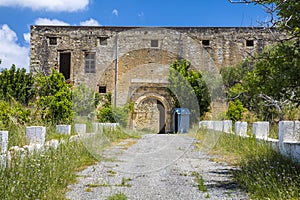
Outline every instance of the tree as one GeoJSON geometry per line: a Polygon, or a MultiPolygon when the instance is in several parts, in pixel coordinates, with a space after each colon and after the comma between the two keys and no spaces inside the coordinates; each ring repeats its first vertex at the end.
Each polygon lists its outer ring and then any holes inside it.
{"type": "MultiPolygon", "coordinates": [[[[250,64],[246,69],[248,70],[243,77],[234,77],[235,84],[227,85],[228,89],[227,93],[230,100],[234,99],[238,99],[251,111],[255,112],[261,119],[273,121],[276,115],[279,120],[284,119],[286,108],[296,107],[300,107],[300,47],[299,43],[300,39],[300,2],[297,0],[284,1],[280,0],[245,0],[240,2],[256,3],[264,6],[266,10],[271,16],[269,21],[263,25],[275,27],[284,31],[288,37],[282,40],[279,39],[277,43],[266,48],[262,54],[254,56],[251,60],[250,64]]],[[[222,77],[231,83],[233,82],[229,79],[235,76],[226,76],[226,72],[222,77]]]]}
{"type": "Polygon", "coordinates": [[[43,122],[47,122],[53,124],[65,123],[69,123],[73,120],[72,101],[72,93],[70,87],[70,85],[66,83],[63,75],[57,71],[53,69],[51,74],[48,76],[39,75],[37,79],[37,83],[38,91],[39,98],[36,103],[37,104],[39,113],[43,122]]]}
{"type": "Polygon", "coordinates": [[[170,68],[169,83],[170,83],[169,87],[169,91],[173,99],[173,103],[174,107],[179,107],[189,108],[192,113],[191,120],[192,122],[196,122],[204,113],[209,111],[209,108],[211,101],[210,95],[206,84],[200,71],[197,72],[191,69],[191,63],[184,59],[179,61],[178,60],[174,61],[170,68]]]}
{"type": "Polygon", "coordinates": [[[11,101],[13,99],[24,105],[28,105],[29,101],[35,96],[34,80],[35,80],[31,72],[27,74],[25,69],[23,68],[17,68],[14,64],[10,69],[6,70],[3,70],[1,74],[0,75],[0,99],[7,101],[11,101]]]}

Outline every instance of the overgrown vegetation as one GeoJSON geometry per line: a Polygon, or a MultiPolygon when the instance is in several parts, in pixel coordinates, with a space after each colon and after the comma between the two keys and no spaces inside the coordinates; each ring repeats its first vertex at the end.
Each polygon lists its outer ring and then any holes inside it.
{"type": "MultiPolygon", "coordinates": [[[[213,149],[209,149],[210,153],[217,156],[218,162],[223,161],[237,166],[237,170],[233,172],[234,178],[238,185],[242,188],[247,191],[252,199],[300,199],[300,165],[292,162],[290,159],[285,157],[275,150],[268,144],[262,141],[257,141],[254,137],[244,138],[231,134],[225,134],[214,132],[209,132],[211,138],[212,136],[219,139],[213,149]]],[[[196,136],[200,140],[204,138],[207,133],[206,130],[199,130],[196,136]]],[[[202,147],[206,145],[200,142],[197,147],[202,147]]]]}
{"type": "Polygon", "coordinates": [[[100,103],[99,107],[97,111],[97,118],[99,122],[105,122],[118,123],[123,127],[127,127],[129,118],[129,114],[133,111],[133,104],[131,103],[127,104],[123,107],[113,107],[112,104],[112,94],[110,93],[105,94],[100,101],[100,103]]]}
{"type": "Polygon", "coordinates": [[[8,165],[0,168],[0,198],[3,199],[48,199],[64,199],[65,187],[76,180],[76,176],[75,172],[85,166],[93,164],[95,161],[94,159],[80,142],[68,142],[60,145],[58,149],[51,148],[46,151],[36,152],[27,156],[23,157],[20,155],[13,155],[11,162],[7,161],[8,165]]]}
{"type": "Polygon", "coordinates": [[[184,59],[182,60],[178,60],[174,61],[170,67],[170,74],[168,79],[170,83],[169,86],[169,91],[173,99],[173,103],[174,107],[181,108],[189,108],[192,114],[191,116],[191,120],[193,123],[198,121],[201,116],[206,112],[209,111],[209,108],[211,101],[210,95],[205,81],[204,81],[202,73],[200,71],[196,71],[191,69],[191,63],[184,59]]]}
{"type": "MultiPolygon", "coordinates": [[[[246,108],[259,119],[274,122],[282,120],[294,120],[300,118],[300,72],[300,48],[299,44],[300,38],[300,6],[299,2],[295,0],[288,1],[274,0],[263,0],[253,1],[249,0],[243,2],[260,4],[264,6],[270,15],[270,20],[261,24],[273,27],[281,30],[286,33],[286,39],[273,38],[279,42],[265,48],[263,52],[245,60],[236,66],[222,68],[221,72],[224,84],[227,90],[227,97],[229,101],[235,101],[239,100],[243,105],[246,108]]],[[[271,32],[275,30],[270,29],[271,32]]]]}

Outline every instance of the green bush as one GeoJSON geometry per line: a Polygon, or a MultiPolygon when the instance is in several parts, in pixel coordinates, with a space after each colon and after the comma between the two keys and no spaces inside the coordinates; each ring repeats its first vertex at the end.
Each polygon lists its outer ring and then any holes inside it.
{"type": "Polygon", "coordinates": [[[7,129],[12,126],[21,125],[25,124],[25,123],[30,121],[30,114],[31,114],[30,110],[22,107],[18,102],[14,102],[10,103],[2,100],[0,100],[0,129],[7,129]]]}
{"type": "Polygon", "coordinates": [[[63,75],[55,70],[52,70],[52,73],[48,76],[40,75],[37,80],[38,88],[38,93],[40,98],[36,101],[37,109],[43,123],[44,122],[54,124],[66,123],[70,123],[73,118],[72,101],[72,92],[70,88],[70,85],[66,83],[63,75]]]}
{"type": "Polygon", "coordinates": [[[98,110],[97,117],[99,121],[105,123],[105,122],[116,123],[120,123],[121,126],[126,127],[128,124],[129,113],[132,112],[133,108],[133,104],[128,104],[123,107],[116,107],[114,108],[111,104],[111,93],[109,93],[105,95],[100,102],[101,108],[98,110]]]}
{"type": "Polygon", "coordinates": [[[28,105],[29,101],[35,96],[35,91],[34,84],[35,80],[33,75],[30,73],[27,74],[25,69],[23,68],[17,68],[14,64],[10,69],[6,70],[3,70],[0,74],[0,99],[7,101],[11,101],[13,99],[24,105],[28,105]]]}
{"type": "Polygon", "coordinates": [[[243,116],[243,115],[247,110],[247,109],[243,107],[243,105],[240,100],[236,100],[235,102],[231,101],[229,102],[229,106],[227,111],[226,114],[227,118],[233,121],[234,122],[242,120],[243,116]]]}

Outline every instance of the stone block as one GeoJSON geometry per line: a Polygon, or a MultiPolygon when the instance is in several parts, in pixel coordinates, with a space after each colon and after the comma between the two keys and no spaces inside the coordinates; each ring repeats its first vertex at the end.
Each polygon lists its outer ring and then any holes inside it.
{"type": "Polygon", "coordinates": [[[296,162],[300,162],[300,143],[298,142],[293,141],[289,142],[284,142],[280,144],[279,145],[279,150],[281,154],[292,159],[292,160],[296,162]]]}
{"type": "Polygon", "coordinates": [[[257,139],[261,139],[266,140],[268,139],[269,131],[269,122],[254,122],[253,125],[253,133],[257,139]]]}
{"type": "Polygon", "coordinates": [[[98,123],[98,128],[102,129],[100,130],[107,129],[112,130],[116,128],[118,125],[119,127],[119,123],[98,123]]]}
{"type": "Polygon", "coordinates": [[[93,127],[93,132],[97,133],[99,129],[99,123],[92,123],[93,127]]]}
{"type": "Polygon", "coordinates": [[[205,120],[204,121],[200,121],[199,124],[199,128],[213,129],[213,121],[209,121],[205,120]]]}
{"type": "Polygon", "coordinates": [[[246,122],[242,122],[239,121],[235,122],[235,134],[239,135],[240,136],[247,136],[247,131],[248,123],[246,122]]]}
{"type": "Polygon", "coordinates": [[[279,124],[279,128],[278,135],[279,141],[280,143],[284,142],[288,142],[297,141],[299,140],[299,131],[298,133],[299,127],[299,123],[297,120],[296,124],[294,121],[280,121],[279,124]]]}
{"type": "Polygon", "coordinates": [[[295,122],[294,127],[294,137],[295,141],[299,141],[300,143],[300,121],[295,121],[294,124],[295,122]]]}
{"type": "Polygon", "coordinates": [[[213,121],[213,130],[222,132],[223,130],[223,121],[213,121]]]}
{"type": "Polygon", "coordinates": [[[58,140],[54,139],[47,141],[45,145],[46,146],[48,147],[57,149],[58,148],[60,144],[58,140]]]}
{"type": "Polygon", "coordinates": [[[232,133],[232,121],[230,120],[224,120],[223,123],[223,132],[228,133],[232,133]]]}
{"type": "Polygon", "coordinates": [[[74,128],[75,133],[80,134],[85,134],[86,132],[86,124],[76,124],[75,123],[74,128]]]}
{"type": "Polygon", "coordinates": [[[33,144],[39,144],[44,145],[45,141],[46,133],[46,127],[40,126],[29,126],[31,127],[26,127],[26,143],[30,145],[33,144]]]}
{"type": "Polygon", "coordinates": [[[71,135],[71,125],[56,125],[56,130],[57,132],[62,134],[71,135]]]}
{"type": "Polygon", "coordinates": [[[8,148],[8,131],[0,131],[0,154],[5,154],[7,152],[8,148]]]}

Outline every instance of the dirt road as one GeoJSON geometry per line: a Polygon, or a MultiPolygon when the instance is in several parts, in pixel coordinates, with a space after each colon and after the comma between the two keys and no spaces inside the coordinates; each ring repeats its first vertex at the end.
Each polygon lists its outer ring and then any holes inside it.
{"type": "Polygon", "coordinates": [[[67,194],[67,198],[77,200],[106,199],[111,196],[122,193],[129,199],[146,200],[171,200],[182,199],[186,200],[201,199],[249,199],[246,194],[238,189],[232,180],[231,173],[234,168],[228,165],[213,162],[207,154],[198,151],[193,144],[195,142],[193,138],[185,135],[174,135],[150,134],[144,136],[133,145],[128,148],[128,144],[135,142],[130,139],[112,147],[104,152],[105,161],[100,162],[79,173],[78,183],[69,186],[70,191],[67,194]],[[204,187],[199,191],[199,182],[196,178],[197,175],[204,180],[204,187]]]}

